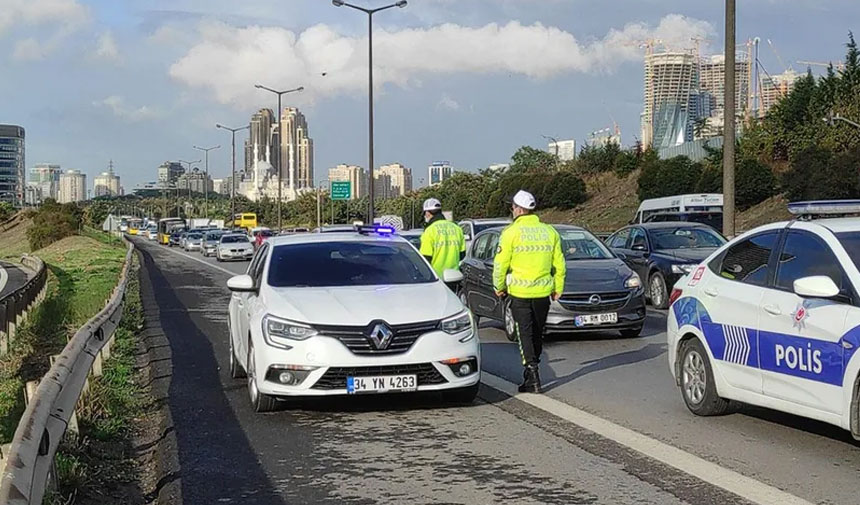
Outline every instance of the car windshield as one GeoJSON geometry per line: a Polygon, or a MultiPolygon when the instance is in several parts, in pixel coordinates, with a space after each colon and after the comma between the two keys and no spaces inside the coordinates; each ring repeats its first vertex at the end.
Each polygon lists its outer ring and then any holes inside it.
{"type": "Polygon", "coordinates": [[[589,233],[581,230],[563,230],[558,230],[561,240],[563,253],[567,261],[579,260],[602,259],[609,259],[613,257],[612,253],[598,240],[589,233]]]}
{"type": "Polygon", "coordinates": [[[835,234],[837,238],[859,271],[860,269],[860,232],[842,232],[835,234]]]}
{"type": "Polygon", "coordinates": [[[344,242],[326,242],[283,245],[274,248],[269,268],[268,283],[275,287],[321,287],[412,284],[435,282],[436,277],[414,248],[404,242],[348,241],[344,242]]]}
{"type": "Polygon", "coordinates": [[[227,235],[222,237],[221,243],[249,243],[249,239],[243,235],[227,235]]]}
{"type": "Polygon", "coordinates": [[[650,234],[654,249],[670,250],[677,249],[714,248],[720,247],[726,242],[725,239],[715,232],[709,229],[701,227],[696,228],[692,227],[671,227],[669,228],[651,229],[650,234]]]}
{"type": "Polygon", "coordinates": [[[198,240],[202,238],[202,235],[199,233],[191,233],[187,235],[187,239],[198,240]]]}
{"type": "Polygon", "coordinates": [[[216,241],[220,239],[220,238],[223,234],[223,232],[210,232],[206,234],[206,240],[209,241],[216,241]]]}
{"type": "Polygon", "coordinates": [[[475,235],[483,231],[492,228],[503,227],[510,223],[504,222],[496,222],[494,223],[474,223],[474,229],[475,235]]]}

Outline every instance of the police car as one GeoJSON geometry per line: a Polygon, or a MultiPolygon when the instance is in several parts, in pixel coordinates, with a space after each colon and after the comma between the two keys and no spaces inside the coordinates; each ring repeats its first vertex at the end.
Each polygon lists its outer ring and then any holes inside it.
{"type": "Polygon", "coordinates": [[[273,237],[261,244],[246,273],[229,279],[227,285],[232,292],[228,311],[230,373],[235,378],[247,376],[248,392],[255,412],[274,410],[278,399],[309,396],[379,394],[437,390],[453,402],[470,402],[477,396],[480,377],[480,349],[475,318],[443,282],[458,282],[463,276],[455,270],[446,270],[441,277],[407,240],[393,234],[394,228],[376,225],[349,232],[306,234],[273,237]]]}
{"type": "Polygon", "coordinates": [[[819,201],[788,205],[795,220],[762,226],[737,237],[710,256],[674,286],[667,324],[669,364],[687,406],[696,415],[719,415],[727,410],[729,400],[736,400],[830,423],[851,431],[852,435],[860,440],[860,355],[856,355],[860,342],[860,217],[834,217],[860,214],[860,201],[819,201]]]}

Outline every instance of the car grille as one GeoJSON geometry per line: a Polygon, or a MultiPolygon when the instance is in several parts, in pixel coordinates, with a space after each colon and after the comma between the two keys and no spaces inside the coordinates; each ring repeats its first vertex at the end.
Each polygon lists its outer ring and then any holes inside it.
{"type": "Polygon", "coordinates": [[[355,355],[395,355],[407,352],[421,335],[438,329],[439,321],[433,321],[395,325],[388,325],[393,334],[390,344],[384,349],[377,349],[371,342],[368,336],[378,322],[373,322],[366,326],[330,326],[316,325],[315,328],[320,334],[338,339],[344,345],[355,355]]]}
{"type": "Polygon", "coordinates": [[[566,309],[579,312],[603,312],[617,310],[625,306],[628,301],[631,293],[623,290],[618,292],[593,293],[575,294],[563,294],[558,302],[566,309]],[[595,295],[599,296],[601,301],[595,304],[591,302],[591,297],[595,295]]]}
{"type": "Polygon", "coordinates": [[[358,377],[404,375],[417,375],[417,386],[444,384],[447,381],[430,362],[421,364],[416,364],[381,366],[355,367],[331,367],[326,372],[312,387],[312,389],[329,390],[346,389],[347,377],[358,377]]]}

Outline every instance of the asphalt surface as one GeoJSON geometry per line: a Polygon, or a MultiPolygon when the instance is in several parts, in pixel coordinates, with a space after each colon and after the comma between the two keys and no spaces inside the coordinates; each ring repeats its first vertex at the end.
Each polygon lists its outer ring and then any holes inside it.
{"type": "MultiPolygon", "coordinates": [[[[226,308],[230,295],[224,284],[230,275],[244,273],[248,262],[224,263],[135,239],[142,252],[142,283],[157,303],[155,320],[170,342],[174,370],[170,388],[170,405],[178,438],[184,504],[230,503],[494,503],[717,504],[746,502],[734,495],[485,386],[478,402],[468,408],[443,405],[437,397],[384,396],[292,403],[276,414],[252,414],[244,382],[230,379],[227,367],[226,308]]],[[[542,372],[548,396],[816,504],[860,504],[855,487],[860,469],[860,448],[845,431],[827,425],[748,406],[718,418],[697,418],[688,413],[670,376],[665,353],[665,313],[652,312],[641,338],[623,339],[614,334],[578,336],[546,342],[542,372]]],[[[482,320],[483,370],[516,383],[521,376],[517,346],[506,341],[498,324],[482,320]]]]}
{"type": "Polygon", "coordinates": [[[0,274],[0,298],[18,289],[25,284],[28,278],[27,271],[18,265],[8,262],[0,261],[0,268],[5,272],[0,274]],[[5,284],[1,281],[5,279],[5,284]]]}

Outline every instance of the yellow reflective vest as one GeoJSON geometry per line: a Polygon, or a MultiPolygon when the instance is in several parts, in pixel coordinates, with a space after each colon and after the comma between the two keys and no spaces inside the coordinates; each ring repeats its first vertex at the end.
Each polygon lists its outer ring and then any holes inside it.
{"type": "Polygon", "coordinates": [[[566,265],[558,232],[550,225],[541,223],[537,215],[530,214],[519,217],[501,233],[499,244],[494,260],[493,280],[495,291],[504,291],[517,298],[541,298],[563,292],[566,272],[566,265]]]}
{"type": "Polygon", "coordinates": [[[419,252],[424,256],[431,258],[431,266],[441,279],[446,269],[459,270],[461,252],[465,253],[466,249],[464,234],[460,226],[443,218],[439,218],[429,224],[422,234],[419,252]]]}

